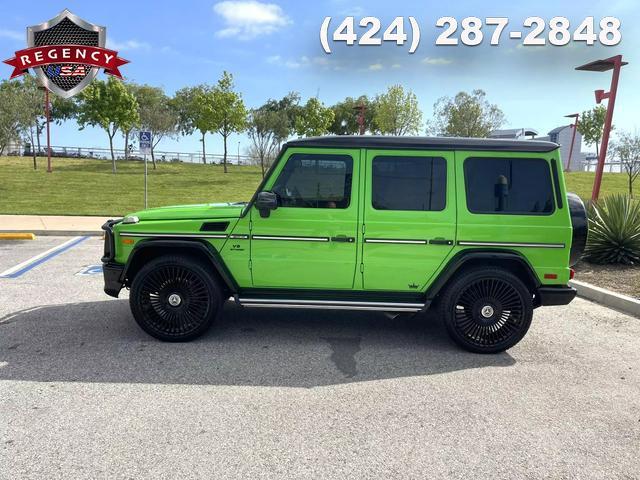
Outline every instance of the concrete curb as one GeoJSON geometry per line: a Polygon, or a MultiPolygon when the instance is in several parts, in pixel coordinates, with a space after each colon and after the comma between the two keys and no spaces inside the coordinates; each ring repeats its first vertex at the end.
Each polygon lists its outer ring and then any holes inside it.
{"type": "Polygon", "coordinates": [[[602,288],[581,281],[571,280],[570,285],[576,288],[578,296],[640,318],[640,300],[602,288]]]}
{"type": "MultiPolygon", "coordinates": [[[[37,236],[101,236],[105,233],[101,230],[93,231],[71,230],[31,230],[30,232],[37,236]]],[[[18,231],[6,230],[1,230],[0,234],[6,234],[23,233],[18,231]]]]}

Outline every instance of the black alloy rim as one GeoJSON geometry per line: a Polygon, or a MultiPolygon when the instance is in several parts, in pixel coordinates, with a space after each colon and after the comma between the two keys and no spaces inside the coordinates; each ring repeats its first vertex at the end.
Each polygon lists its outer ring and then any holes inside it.
{"type": "Polygon", "coordinates": [[[455,329],[469,342],[480,347],[491,347],[502,343],[520,332],[524,324],[525,304],[520,292],[509,283],[503,280],[495,278],[478,279],[465,287],[458,297],[455,303],[455,329]]]}
{"type": "Polygon", "coordinates": [[[185,335],[197,329],[207,318],[212,304],[205,281],[200,275],[193,271],[181,266],[168,265],[157,268],[147,275],[140,293],[142,309],[150,326],[159,333],[170,335],[185,335]]]}

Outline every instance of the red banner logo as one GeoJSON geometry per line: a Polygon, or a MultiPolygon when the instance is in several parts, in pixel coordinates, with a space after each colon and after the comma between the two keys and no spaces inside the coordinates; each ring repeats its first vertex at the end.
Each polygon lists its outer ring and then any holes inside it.
{"type": "Polygon", "coordinates": [[[106,74],[122,78],[119,67],[130,62],[117,56],[116,51],[98,47],[79,45],[51,45],[47,46],[29,48],[17,51],[14,57],[3,62],[15,68],[10,78],[14,78],[27,73],[28,69],[55,64],[80,64],[103,68],[106,74]]]}

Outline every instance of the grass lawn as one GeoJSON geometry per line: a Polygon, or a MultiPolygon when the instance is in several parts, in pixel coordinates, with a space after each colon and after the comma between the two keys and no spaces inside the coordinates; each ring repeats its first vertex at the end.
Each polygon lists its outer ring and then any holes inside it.
{"type": "MultiPolygon", "coordinates": [[[[38,158],[38,169],[34,171],[31,158],[21,157],[0,157],[0,214],[61,214],[84,215],[121,215],[144,208],[144,167],[141,161],[117,161],[117,174],[111,174],[111,161],[97,160],[52,158],[53,173],[46,174],[46,159],[38,158]]],[[[227,201],[248,201],[262,179],[259,167],[229,165],[227,174],[223,173],[222,166],[181,163],[161,163],[155,172],[149,162],[148,189],[148,207],[195,203],[205,203],[227,201]]]]}
{"type": "MultiPolygon", "coordinates": [[[[568,191],[576,193],[585,201],[590,199],[595,176],[595,172],[572,172],[570,173],[565,173],[565,179],[568,191]]],[[[626,173],[608,173],[604,172],[600,193],[600,198],[615,193],[628,193],[628,177],[626,173]]],[[[640,188],[640,182],[637,187],[640,188]]]]}
{"type": "MultiPolygon", "coordinates": [[[[53,174],[46,174],[46,159],[38,158],[38,170],[33,171],[31,158],[21,157],[0,157],[0,214],[33,214],[122,215],[143,208],[143,164],[138,161],[118,161],[118,174],[111,174],[111,161],[98,160],[53,158],[53,174]]],[[[161,163],[154,172],[149,164],[148,191],[149,207],[182,204],[249,200],[261,180],[260,167],[249,167],[229,166],[229,173],[224,174],[221,166],[180,163],[161,163]]],[[[568,173],[566,179],[569,191],[576,192],[585,200],[590,197],[594,173],[568,173]]],[[[605,173],[602,186],[601,195],[626,191],[626,175],[605,173]]]]}

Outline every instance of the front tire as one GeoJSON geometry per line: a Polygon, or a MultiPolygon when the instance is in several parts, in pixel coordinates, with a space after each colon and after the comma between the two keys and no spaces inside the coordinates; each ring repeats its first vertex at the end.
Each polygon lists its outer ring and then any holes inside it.
{"type": "Polygon", "coordinates": [[[168,255],[154,259],[143,267],[135,276],[131,286],[130,305],[133,316],[140,327],[150,335],[163,341],[176,342],[188,341],[197,338],[208,330],[221,310],[222,304],[222,293],[214,276],[194,259],[183,256],[168,255]]]}
{"type": "Polygon", "coordinates": [[[480,268],[463,273],[448,287],[442,298],[440,308],[448,333],[455,342],[463,348],[474,353],[497,353],[513,347],[524,337],[530,326],[533,313],[532,294],[519,278],[506,270],[493,268],[480,268]]]}

